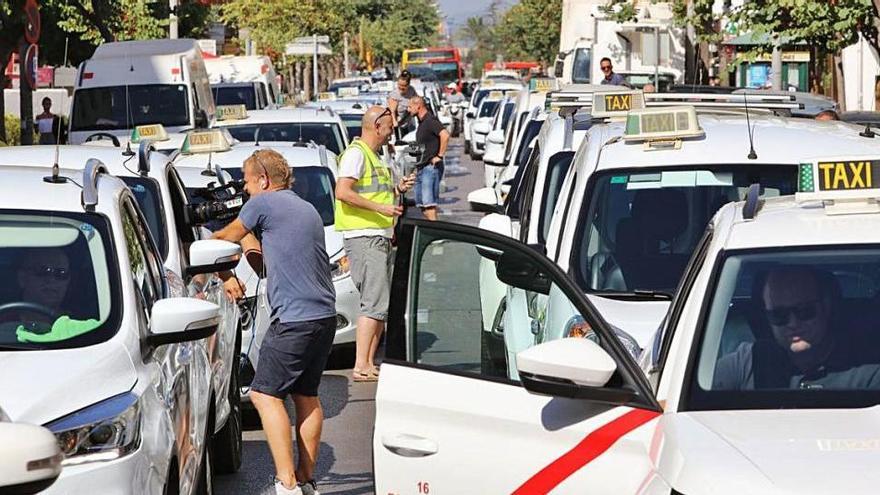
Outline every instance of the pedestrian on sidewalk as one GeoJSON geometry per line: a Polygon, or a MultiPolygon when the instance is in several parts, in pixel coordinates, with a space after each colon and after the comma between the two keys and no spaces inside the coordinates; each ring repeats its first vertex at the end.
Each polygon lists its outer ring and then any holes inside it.
{"type": "Polygon", "coordinates": [[[52,100],[48,97],[44,97],[41,102],[44,111],[36,117],[36,119],[39,135],[39,144],[60,144],[60,138],[61,118],[57,115],[51,112],[52,100]]]}
{"type": "Polygon", "coordinates": [[[410,189],[414,181],[412,175],[395,182],[392,169],[376,155],[384,144],[388,143],[393,131],[392,109],[372,105],[363,116],[361,136],[353,141],[340,157],[336,187],[335,229],[343,233],[344,247],[350,263],[352,279],[359,293],[360,309],[356,327],[356,358],[351,378],[356,382],[375,381],[379,378],[374,359],[388,314],[392,260],[392,240],[394,219],[403,213],[402,206],[397,205],[396,196],[410,189]]]}
{"type": "Polygon", "coordinates": [[[418,96],[409,99],[409,113],[417,117],[419,122],[416,134],[416,142],[423,150],[422,158],[416,167],[417,175],[415,186],[415,198],[416,206],[420,208],[425,218],[433,221],[437,220],[437,212],[440,196],[440,185],[444,171],[444,157],[450,136],[448,131],[435,115],[429,111],[422,97],[418,96]]]}
{"type": "MultiPolygon", "coordinates": [[[[260,416],[276,469],[274,493],[288,495],[318,495],[314,474],[323,423],[323,411],[318,396],[319,385],[330,352],[336,329],[335,295],[328,256],[325,249],[323,223],[315,208],[290,189],[292,178],[289,165],[278,152],[266,149],[254,152],[243,164],[245,190],[250,196],[236,220],[214,234],[214,238],[239,242],[251,233],[259,233],[267,279],[272,322],[262,342],[258,365],[251,387],[250,397],[260,416]],[[298,463],[294,469],[291,422],[283,401],[288,395],[292,395],[295,408],[298,463]]],[[[228,277],[224,284],[239,283],[234,277],[228,277]]]]}

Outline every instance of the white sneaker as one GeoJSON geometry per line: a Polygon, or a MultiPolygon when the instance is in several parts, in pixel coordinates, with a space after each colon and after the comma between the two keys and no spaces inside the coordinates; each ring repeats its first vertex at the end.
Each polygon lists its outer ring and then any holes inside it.
{"type": "Polygon", "coordinates": [[[315,480],[311,480],[307,481],[298,483],[298,489],[299,487],[304,495],[320,495],[320,493],[317,489],[317,486],[315,480]]]}
{"type": "Polygon", "coordinates": [[[285,487],[281,481],[274,477],[274,487],[276,495],[304,495],[302,488],[298,485],[291,489],[285,487]]]}

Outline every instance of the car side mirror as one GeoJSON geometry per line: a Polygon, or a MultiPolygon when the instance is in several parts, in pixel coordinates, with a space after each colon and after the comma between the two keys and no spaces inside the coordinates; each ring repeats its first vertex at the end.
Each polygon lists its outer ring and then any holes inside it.
{"type": "Polygon", "coordinates": [[[487,141],[493,144],[501,145],[505,144],[504,143],[505,134],[503,129],[495,129],[488,134],[487,141]]]}
{"type": "Polygon", "coordinates": [[[498,213],[492,213],[482,218],[478,224],[479,228],[498,234],[508,237],[512,237],[512,223],[509,216],[498,213]]]}
{"type": "Polygon", "coordinates": [[[150,332],[146,339],[148,345],[155,347],[168,344],[199,340],[209,337],[215,333],[219,324],[219,306],[211,302],[195,298],[180,297],[162,299],[154,303],[151,314],[150,332]]]}
{"type": "Polygon", "coordinates": [[[466,113],[466,117],[470,119],[476,118],[475,117],[475,113],[471,111],[467,112],[466,113]]]}
{"type": "Polygon", "coordinates": [[[213,239],[195,241],[190,247],[190,263],[186,271],[188,275],[193,275],[220,272],[233,269],[237,266],[241,256],[241,247],[228,241],[213,239]]]}
{"type": "Polygon", "coordinates": [[[0,493],[31,495],[46,490],[55,482],[62,470],[62,455],[55,435],[45,427],[22,423],[0,422],[0,459],[3,459],[3,472],[0,478],[0,493]]]}
{"type": "Polygon", "coordinates": [[[468,194],[467,199],[472,210],[480,212],[501,213],[501,208],[495,190],[489,187],[484,187],[471,192],[468,194]]]}
{"type": "Polygon", "coordinates": [[[516,357],[517,372],[525,389],[534,394],[589,400],[617,405],[628,403],[636,396],[630,389],[605,387],[617,370],[616,361],[593,340],[585,338],[564,338],[543,343],[519,352],[516,357]]]}
{"type": "Polygon", "coordinates": [[[542,294],[549,294],[551,286],[551,280],[548,274],[540,270],[531,259],[516,252],[510,251],[506,251],[499,257],[496,267],[496,276],[502,282],[508,285],[528,291],[536,292],[542,294]]]}

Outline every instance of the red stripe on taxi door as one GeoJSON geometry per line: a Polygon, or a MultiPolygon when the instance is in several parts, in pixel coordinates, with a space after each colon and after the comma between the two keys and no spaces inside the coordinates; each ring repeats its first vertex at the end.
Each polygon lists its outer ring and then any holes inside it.
{"type": "Polygon", "coordinates": [[[594,431],[589,434],[577,445],[571,450],[540,471],[513,492],[513,495],[535,495],[548,493],[566,479],[598,457],[611,447],[621,437],[660,415],[658,412],[638,409],[634,409],[594,431]]]}

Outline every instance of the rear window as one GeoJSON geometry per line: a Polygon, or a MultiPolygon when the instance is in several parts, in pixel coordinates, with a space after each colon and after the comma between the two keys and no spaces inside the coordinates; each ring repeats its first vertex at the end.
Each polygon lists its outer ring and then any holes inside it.
{"type": "Polygon", "coordinates": [[[334,123],[267,123],[261,124],[226,126],[233,137],[242,142],[269,141],[294,142],[312,142],[324,146],[335,154],[340,154],[344,146],[342,137],[339,133],[339,126],[334,123]]]}
{"type": "Polygon", "coordinates": [[[254,86],[241,86],[239,87],[218,87],[212,88],[214,99],[216,105],[233,105],[244,104],[248,110],[257,110],[256,92],[254,86]]]}

